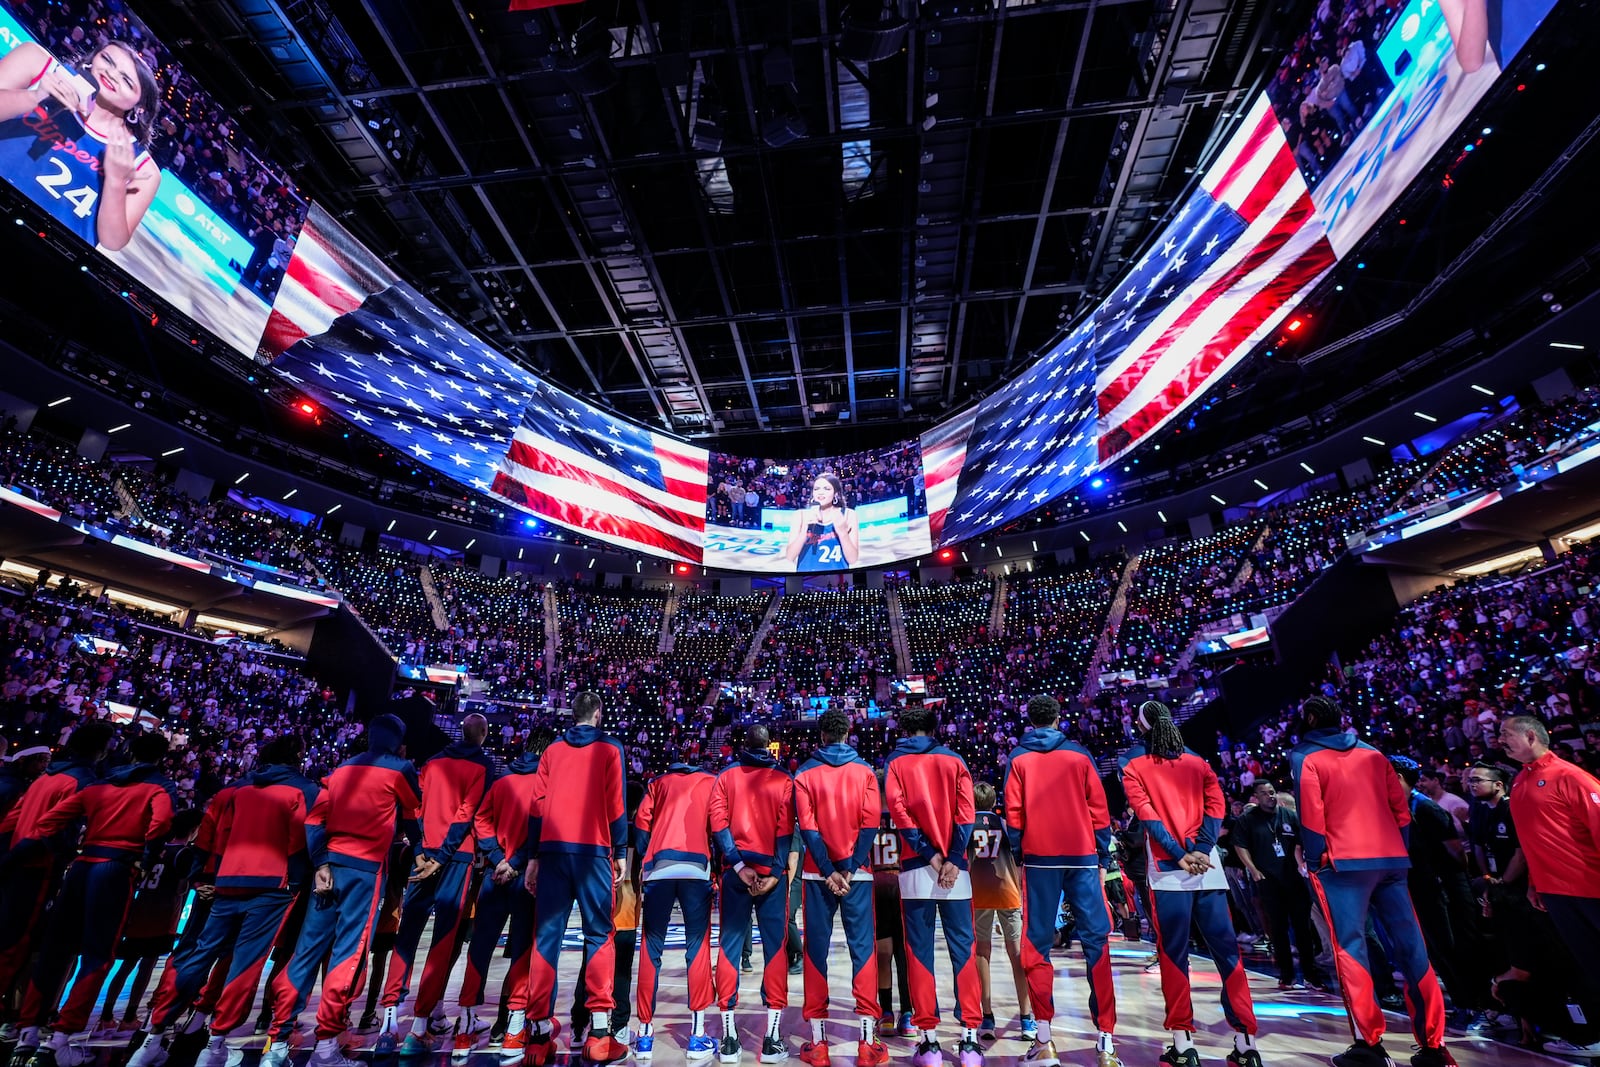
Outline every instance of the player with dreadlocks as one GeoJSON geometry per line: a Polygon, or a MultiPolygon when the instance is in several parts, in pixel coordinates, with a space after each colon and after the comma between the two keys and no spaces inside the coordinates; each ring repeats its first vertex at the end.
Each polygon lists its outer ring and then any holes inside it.
{"type": "Polygon", "coordinates": [[[1247,976],[1242,967],[1227,901],[1228,885],[1215,844],[1227,806],[1216,775],[1208,762],[1185,747],[1183,738],[1166,705],[1152,699],[1139,706],[1137,726],[1141,739],[1121,757],[1124,791],[1144,831],[1152,918],[1166,1008],[1166,1027],[1172,1034],[1172,1044],[1159,1059],[1172,1067],[1199,1067],[1200,1058],[1192,1039],[1195,1028],[1189,973],[1190,927],[1196,920],[1221,977],[1221,999],[1224,1015],[1235,1032],[1234,1045],[1227,1058],[1234,1067],[1261,1067],[1255,1044],[1256,1024],[1247,976]]]}

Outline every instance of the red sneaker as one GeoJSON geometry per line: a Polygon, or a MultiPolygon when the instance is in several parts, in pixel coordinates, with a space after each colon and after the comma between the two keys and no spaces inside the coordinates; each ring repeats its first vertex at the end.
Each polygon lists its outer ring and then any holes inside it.
{"type": "Polygon", "coordinates": [[[858,1043],[858,1052],[857,1067],[879,1067],[889,1061],[889,1054],[886,1046],[880,1040],[869,1043],[864,1041],[858,1043]]]}
{"type": "MultiPolygon", "coordinates": [[[[552,1028],[549,1033],[542,1034],[532,1033],[535,1021],[529,1018],[525,1023],[522,1035],[524,1041],[522,1058],[523,1064],[527,1067],[543,1067],[552,1062],[556,1051],[555,1039],[560,1033],[561,1025],[559,1020],[551,1019],[552,1028]]],[[[508,1034],[506,1038],[506,1047],[511,1043],[512,1036],[508,1034]]]]}
{"type": "Polygon", "coordinates": [[[504,1034],[499,1054],[500,1061],[509,1063],[521,1059],[528,1042],[528,1031],[525,1025],[523,1030],[513,1033],[504,1034]]]}
{"type": "Polygon", "coordinates": [[[799,1054],[800,1061],[810,1067],[831,1067],[831,1063],[828,1045],[824,1042],[811,1042],[807,1041],[802,1047],[799,1054]]]}
{"type": "Polygon", "coordinates": [[[616,1062],[628,1058],[629,1048],[617,1040],[613,1035],[608,1033],[602,1036],[592,1035],[586,1039],[583,1048],[583,1060],[588,1063],[599,1064],[616,1062]]]}

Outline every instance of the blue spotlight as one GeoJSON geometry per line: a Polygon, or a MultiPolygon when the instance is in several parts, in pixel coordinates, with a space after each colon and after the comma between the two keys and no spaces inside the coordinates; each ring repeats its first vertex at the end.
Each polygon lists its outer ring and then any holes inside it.
{"type": "Polygon", "coordinates": [[[1105,484],[1104,478],[1096,477],[1090,481],[1090,487],[1097,490],[1103,488],[1105,484]]]}
{"type": "Polygon", "coordinates": [[[524,527],[531,529],[537,528],[538,524],[537,520],[533,518],[525,518],[523,522],[524,527]]]}

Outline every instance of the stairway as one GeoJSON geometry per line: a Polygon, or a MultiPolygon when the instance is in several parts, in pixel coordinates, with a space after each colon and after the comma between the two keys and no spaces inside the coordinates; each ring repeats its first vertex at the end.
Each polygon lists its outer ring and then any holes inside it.
{"type": "MultiPolygon", "coordinates": [[[[544,588],[542,596],[544,612],[545,636],[545,652],[544,659],[547,690],[552,683],[555,676],[555,665],[560,646],[560,627],[557,606],[557,594],[553,584],[547,584],[544,588]]],[[[549,699],[551,706],[555,704],[553,692],[549,699]]]]}
{"type": "Polygon", "coordinates": [[[1085,704],[1091,702],[1097,694],[1100,687],[1100,677],[1103,667],[1115,651],[1115,642],[1127,609],[1127,601],[1132,578],[1138,569],[1142,553],[1136,553],[1129,559],[1120,578],[1116,592],[1093,656],[1087,668],[1081,699],[1085,704]]]}
{"type": "Polygon", "coordinates": [[[782,593],[775,595],[753,637],[742,665],[739,676],[740,680],[748,680],[755,669],[757,656],[773,626],[782,600],[782,593]]]}
{"type": "Polygon", "coordinates": [[[894,651],[897,674],[904,678],[911,672],[911,659],[905,629],[903,609],[897,589],[892,588],[885,591],[886,608],[892,647],[894,651]]]}
{"type": "Polygon", "coordinates": [[[437,630],[446,632],[450,626],[449,617],[432,576],[431,567],[423,566],[419,572],[419,581],[426,600],[429,605],[431,618],[437,630]]]}
{"type": "Polygon", "coordinates": [[[993,600],[988,625],[989,641],[997,641],[1003,639],[1005,635],[1008,574],[1001,574],[994,583],[993,600]]]}
{"type": "Polygon", "coordinates": [[[670,588],[664,607],[662,624],[658,644],[658,652],[664,655],[672,652],[675,642],[674,621],[679,602],[679,592],[676,586],[670,588]]]}

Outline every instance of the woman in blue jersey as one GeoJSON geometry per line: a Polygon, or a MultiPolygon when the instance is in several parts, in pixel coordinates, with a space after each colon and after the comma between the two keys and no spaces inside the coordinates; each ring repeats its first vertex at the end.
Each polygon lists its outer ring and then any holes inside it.
{"type": "Polygon", "coordinates": [[[113,40],[94,52],[76,73],[34,42],[23,43],[0,59],[0,174],[85,240],[110,252],[125,248],[155,196],[162,175],[147,151],[162,97],[153,70],[130,45],[113,40]]]}
{"type": "Polygon", "coordinates": [[[859,536],[854,509],[846,508],[842,480],[833,472],[824,472],[815,479],[812,490],[814,507],[805,509],[798,515],[783,557],[793,563],[798,571],[848,570],[855,566],[859,557],[859,536]]]}

